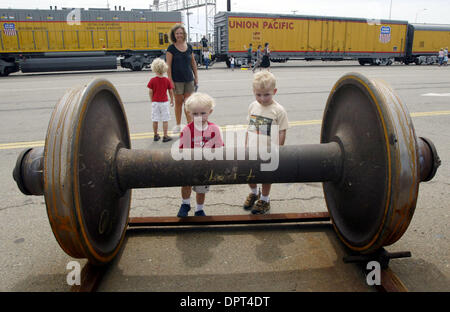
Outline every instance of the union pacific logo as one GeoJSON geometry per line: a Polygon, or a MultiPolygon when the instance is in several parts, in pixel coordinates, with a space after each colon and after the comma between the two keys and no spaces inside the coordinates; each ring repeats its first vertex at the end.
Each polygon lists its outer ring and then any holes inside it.
{"type": "Polygon", "coordinates": [[[264,29],[288,29],[293,30],[294,28],[294,22],[278,21],[265,21],[260,23],[259,21],[244,20],[238,21],[233,20],[229,20],[229,28],[238,29],[259,29],[261,24],[263,30],[264,29]]]}

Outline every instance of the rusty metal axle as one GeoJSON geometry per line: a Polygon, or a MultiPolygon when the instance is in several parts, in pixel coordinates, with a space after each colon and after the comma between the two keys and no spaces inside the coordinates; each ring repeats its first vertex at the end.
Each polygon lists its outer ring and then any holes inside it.
{"type": "MultiPolygon", "coordinates": [[[[110,174],[111,184],[120,185],[120,189],[125,190],[136,188],[169,187],[188,185],[208,185],[231,184],[260,183],[291,183],[339,181],[342,177],[342,152],[338,142],[292,146],[280,146],[279,151],[278,168],[274,171],[260,171],[261,164],[269,162],[260,158],[253,160],[249,160],[249,148],[244,149],[244,160],[228,160],[226,155],[237,155],[237,148],[221,150],[221,160],[194,160],[194,151],[191,152],[191,160],[176,160],[172,158],[170,150],[132,150],[123,148],[119,149],[115,158],[117,162],[112,167],[117,169],[116,174],[110,174]]],[[[44,183],[43,179],[44,153],[44,148],[30,148],[22,152],[17,161],[13,176],[21,191],[27,195],[43,195],[44,183]]],[[[432,142],[425,138],[419,138],[420,172],[421,181],[428,181],[432,179],[441,162],[432,142]]]]}

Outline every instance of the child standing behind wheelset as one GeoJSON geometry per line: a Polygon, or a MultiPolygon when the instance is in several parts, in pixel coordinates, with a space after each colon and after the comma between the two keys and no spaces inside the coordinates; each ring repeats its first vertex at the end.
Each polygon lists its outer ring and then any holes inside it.
{"type": "Polygon", "coordinates": [[[173,86],[169,79],[163,75],[167,73],[168,67],[164,60],[157,58],[152,62],[151,67],[152,71],[157,75],[149,81],[147,86],[149,89],[149,95],[152,105],[152,116],[154,136],[154,141],[160,140],[160,136],[158,133],[158,123],[163,122],[163,142],[171,141],[173,139],[168,134],[168,122],[170,119],[170,111],[167,93],[169,90],[170,100],[170,105],[174,107],[174,97],[173,86]]]}
{"type": "MultiPolygon", "coordinates": [[[[213,149],[222,147],[224,146],[219,127],[213,123],[209,122],[208,119],[212,112],[215,105],[214,100],[207,94],[198,92],[190,96],[186,101],[185,108],[193,121],[184,127],[180,135],[180,149],[207,148],[213,149]]],[[[187,217],[191,208],[190,203],[190,199],[192,188],[196,193],[196,202],[197,204],[194,216],[205,216],[204,209],[205,194],[209,191],[209,185],[202,186],[182,186],[181,191],[182,199],[182,203],[177,216],[180,217],[187,217]]]]}
{"type": "MultiPolygon", "coordinates": [[[[250,104],[248,111],[248,119],[249,124],[247,132],[247,136],[246,145],[248,146],[257,143],[261,144],[264,142],[269,142],[266,144],[271,144],[270,136],[278,136],[278,144],[281,146],[285,144],[286,132],[289,127],[287,113],[283,106],[276,102],[273,98],[277,91],[276,84],[276,79],[274,75],[267,71],[255,73],[253,83],[253,90],[256,100],[250,104]],[[275,133],[271,133],[272,126],[278,126],[273,128],[279,130],[275,133]],[[258,136],[266,136],[266,140],[259,140],[258,136]]],[[[262,184],[262,191],[259,195],[257,189],[257,184],[249,184],[251,192],[247,197],[243,206],[244,210],[251,210],[251,214],[266,214],[270,209],[270,200],[269,196],[271,187],[271,184],[262,184]]]]}

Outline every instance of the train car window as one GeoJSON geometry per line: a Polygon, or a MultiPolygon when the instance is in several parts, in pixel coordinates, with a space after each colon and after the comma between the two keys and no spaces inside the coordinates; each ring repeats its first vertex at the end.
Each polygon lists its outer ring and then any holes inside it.
{"type": "Polygon", "coordinates": [[[168,34],[164,34],[164,41],[165,43],[169,43],[169,39],[168,34]]]}
{"type": "Polygon", "coordinates": [[[161,33],[159,33],[159,44],[162,45],[164,44],[163,38],[163,34],[161,33]]]}

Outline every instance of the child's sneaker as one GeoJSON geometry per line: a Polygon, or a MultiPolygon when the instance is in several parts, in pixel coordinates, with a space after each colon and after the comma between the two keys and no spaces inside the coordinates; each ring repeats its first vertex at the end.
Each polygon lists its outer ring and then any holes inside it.
{"type": "Polygon", "coordinates": [[[181,132],[181,125],[176,125],[173,129],[173,134],[177,134],[181,132]]]}
{"type": "Polygon", "coordinates": [[[254,214],[263,214],[267,213],[270,209],[270,202],[267,202],[263,200],[258,200],[256,203],[255,207],[252,209],[251,213],[254,214]]]}
{"type": "Polygon", "coordinates": [[[205,212],[202,210],[198,210],[200,211],[197,211],[193,214],[196,216],[206,216],[205,212]]]}
{"type": "Polygon", "coordinates": [[[243,206],[243,209],[246,210],[251,210],[253,207],[256,201],[259,199],[260,195],[261,194],[256,195],[252,193],[250,193],[247,197],[243,206]]]}
{"type": "Polygon", "coordinates": [[[190,205],[186,204],[182,204],[177,215],[177,217],[186,217],[188,216],[188,212],[189,212],[191,208],[190,205]]]}
{"type": "Polygon", "coordinates": [[[162,142],[165,142],[163,143],[168,142],[172,140],[172,137],[168,136],[164,136],[162,142]]]}

